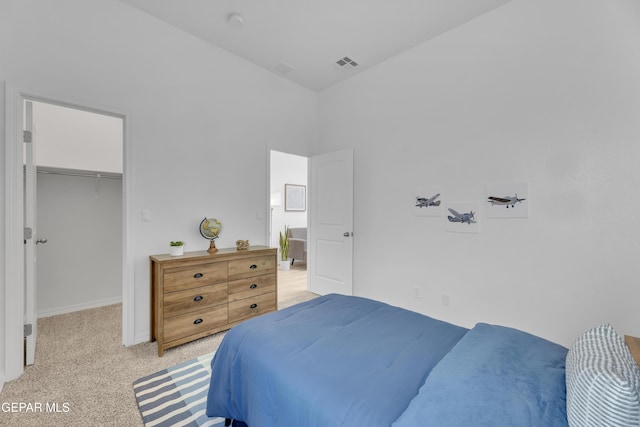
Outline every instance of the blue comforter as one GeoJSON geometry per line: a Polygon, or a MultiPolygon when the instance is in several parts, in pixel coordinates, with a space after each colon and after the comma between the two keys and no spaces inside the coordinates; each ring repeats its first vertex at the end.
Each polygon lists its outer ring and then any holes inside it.
{"type": "Polygon", "coordinates": [[[212,361],[212,375],[207,404],[207,415],[224,417],[246,422],[251,427],[276,426],[297,427],[372,426],[415,427],[419,426],[450,427],[486,426],[497,427],[567,427],[565,375],[566,348],[513,328],[480,324],[468,330],[412,312],[364,298],[328,295],[284,310],[247,321],[229,331],[212,361]]]}
{"type": "Polygon", "coordinates": [[[246,422],[251,427],[276,426],[369,426],[389,426],[402,414],[433,368],[466,333],[466,329],[409,311],[367,299],[332,294],[243,322],[227,333],[212,362],[212,374],[207,403],[207,415],[224,417],[246,422]]]}
{"type": "Polygon", "coordinates": [[[405,412],[392,427],[434,426],[439,427],[567,427],[565,373],[566,348],[527,333],[515,329],[485,324],[477,324],[456,345],[433,370],[405,412]]]}

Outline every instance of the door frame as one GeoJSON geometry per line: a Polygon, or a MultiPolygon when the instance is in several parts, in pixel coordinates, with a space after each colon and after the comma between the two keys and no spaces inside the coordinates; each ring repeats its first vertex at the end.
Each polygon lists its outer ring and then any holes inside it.
{"type": "MultiPolygon", "coordinates": [[[[354,152],[353,148],[338,150],[326,153],[316,154],[302,154],[298,153],[293,150],[279,147],[267,143],[265,152],[266,162],[266,174],[265,187],[266,195],[265,199],[266,208],[266,212],[269,212],[265,227],[265,240],[270,246],[271,228],[271,210],[270,202],[271,186],[271,151],[277,151],[283,153],[307,157],[307,228],[309,237],[312,233],[311,210],[316,207],[311,202],[312,193],[313,195],[312,164],[313,158],[327,154],[343,152],[350,152],[352,167],[353,169],[353,164],[354,152]]],[[[311,273],[313,268],[315,268],[315,261],[311,255],[312,250],[308,248],[306,277],[307,289],[310,292],[313,286],[312,282],[314,279],[311,273]]],[[[351,294],[353,294],[353,251],[354,247],[353,236],[352,232],[350,237],[352,248],[351,247],[352,257],[351,261],[350,284],[351,294]]],[[[352,207],[351,229],[353,229],[355,219],[353,216],[353,209],[352,207]]],[[[353,193],[351,196],[351,203],[353,203],[353,193]]]]}
{"type": "MultiPolygon", "coordinates": [[[[38,239],[37,216],[37,176],[36,151],[37,141],[32,138],[30,143],[26,143],[23,136],[24,168],[23,193],[24,201],[24,225],[32,228],[32,235],[30,239],[25,236],[24,243],[25,264],[24,273],[24,292],[25,298],[24,311],[24,322],[32,324],[31,332],[25,341],[25,364],[29,366],[34,364],[37,333],[37,294],[36,290],[37,280],[37,243],[38,239]]],[[[33,118],[34,102],[30,100],[24,100],[22,104],[24,109],[23,120],[23,128],[28,132],[33,133],[34,116],[33,118]]]]}
{"type": "Polygon", "coordinates": [[[5,230],[5,273],[4,277],[5,295],[4,341],[5,365],[5,381],[16,379],[23,373],[23,350],[24,286],[24,267],[23,230],[24,226],[23,185],[23,147],[22,134],[23,120],[22,107],[24,100],[31,100],[117,117],[123,120],[123,213],[122,231],[123,235],[122,254],[123,273],[122,282],[122,341],[125,346],[133,345],[135,341],[134,324],[135,317],[134,282],[134,222],[133,208],[134,204],[133,177],[133,114],[126,110],[103,106],[83,100],[71,100],[63,96],[47,94],[40,91],[25,90],[6,82],[5,89],[5,230]]]}

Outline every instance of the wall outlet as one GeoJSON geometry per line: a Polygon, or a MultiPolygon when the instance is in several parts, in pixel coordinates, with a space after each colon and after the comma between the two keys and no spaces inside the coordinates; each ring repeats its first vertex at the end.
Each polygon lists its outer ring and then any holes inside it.
{"type": "Polygon", "coordinates": [[[413,297],[417,299],[419,299],[421,296],[421,289],[419,287],[415,286],[414,288],[413,286],[413,297]]]}
{"type": "Polygon", "coordinates": [[[448,294],[442,294],[441,297],[441,302],[443,306],[448,307],[450,306],[450,298],[448,294]]]}

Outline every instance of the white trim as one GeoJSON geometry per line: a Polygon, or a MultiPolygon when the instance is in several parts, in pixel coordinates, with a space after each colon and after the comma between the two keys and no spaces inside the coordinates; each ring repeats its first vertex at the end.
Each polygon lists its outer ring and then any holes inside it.
{"type": "Polygon", "coordinates": [[[118,117],[124,119],[123,142],[123,247],[122,261],[123,265],[122,322],[122,341],[124,345],[133,345],[135,341],[134,246],[135,227],[133,219],[134,194],[133,177],[134,166],[133,155],[133,116],[132,112],[109,106],[101,106],[85,101],[70,101],[59,95],[45,95],[42,91],[32,90],[21,90],[6,82],[5,100],[6,106],[5,179],[5,317],[5,337],[4,348],[5,358],[4,381],[9,381],[19,377],[23,372],[23,340],[24,294],[23,289],[24,277],[23,222],[23,211],[22,190],[22,160],[21,134],[22,124],[22,100],[27,99],[118,117]]]}
{"type": "Polygon", "coordinates": [[[123,134],[123,199],[122,250],[123,261],[122,296],[122,344],[128,347],[137,343],[135,335],[135,290],[134,249],[135,234],[134,209],[134,152],[133,147],[134,121],[132,112],[124,112],[123,134]]]}
{"type": "Polygon", "coordinates": [[[265,200],[266,210],[267,216],[265,222],[265,246],[271,247],[272,239],[272,225],[273,209],[271,205],[271,153],[272,151],[268,142],[266,142],[265,145],[266,169],[265,190],[265,200]]]}
{"type": "Polygon", "coordinates": [[[79,304],[64,306],[41,311],[37,313],[37,319],[49,317],[57,315],[70,313],[78,311],[101,307],[106,306],[122,303],[122,297],[115,297],[111,298],[90,301],[79,304]]]}
{"type": "Polygon", "coordinates": [[[5,96],[6,111],[5,158],[5,275],[4,279],[5,287],[5,340],[4,344],[5,364],[5,380],[10,381],[19,377],[23,372],[23,347],[24,291],[23,287],[24,281],[24,253],[22,232],[23,228],[23,192],[18,190],[22,185],[22,142],[17,130],[22,128],[22,114],[17,111],[21,97],[18,91],[7,82],[5,96]],[[19,149],[16,140],[20,145],[19,149]]]}
{"type": "Polygon", "coordinates": [[[139,332],[135,337],[135,342],[136,344],[150,342],[150,333],[146,331],[142,331],[144,332],[139,332]]]}

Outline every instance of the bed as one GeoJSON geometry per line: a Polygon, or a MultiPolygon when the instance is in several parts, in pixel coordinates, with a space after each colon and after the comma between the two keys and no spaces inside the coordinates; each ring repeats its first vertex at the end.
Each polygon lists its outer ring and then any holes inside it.
{"type": "Polygon", "coordinates": [[[634,406],[640,384],[640,371],[634,362],[625,376],[635,378],[635,383],[624,378],[629,406],[596,408],[597,417],[608,411],[617,416],[623,410],[624,418],[620,424],[592,424],[595,415],[579,418],[582,402],[593,400],[594,388],[589,386],[589,376],[602,377],[579,367],[582,362],[593,363],[594,359],[590,354],[593,337],[585,337],[583,348],[569,349],[516,329],[482,323],[467,329],[407,310],[364,298],[331,294],[244,322],[228,332],[211,362],[212,371],[206,411],[209,417],[224,417],[237,426],[392,426],[396,427],[433,426],[521,426],[640,425],[640,404],[634,406]],[[567,401],[567,384],[588,394],[584,399],[567,401]]]}

